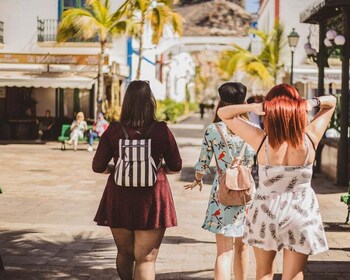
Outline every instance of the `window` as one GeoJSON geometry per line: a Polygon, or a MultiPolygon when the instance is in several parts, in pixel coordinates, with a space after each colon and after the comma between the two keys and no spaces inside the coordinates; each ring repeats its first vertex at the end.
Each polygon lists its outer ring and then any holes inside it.
{"type": "Polygon", "coordinates": [[[61,15],[62,13],[63,12],[69,9],[74,8],[81,8],[85,7],[86,0],[61,0],[61,4],[59,8],[60,8],[59,14],[61,15]]]}

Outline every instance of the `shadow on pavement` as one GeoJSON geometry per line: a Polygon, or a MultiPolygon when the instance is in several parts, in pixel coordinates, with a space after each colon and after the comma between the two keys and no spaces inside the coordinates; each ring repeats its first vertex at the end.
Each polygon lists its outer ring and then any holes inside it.
{"type": "Polygon", "coordinates": [[[73,235],[64,233],[52,234],[55,236],[43,236],[40,231],[4,231],[0,232],[0,250],[5,268],[5,270],[0,272],[0,279],[10,280],[14,279],[18,280],[23,279],[27,280],[50,279],[93,279],[111,279],[117,276],[117,272],[115,268],[116,249],[112,240],[96,238],[85,233],[73,235]]]}
{"type": "Polygon", "coordinates": [[[191,238],[187,238],[180,236],[165,236],[162,242],[162,244],[174,244],[189,243],[187,244],[194,243],[203,243],[214,244],[217,242],[204,241],[191,238]]]}
{"type": "Polygon", "coordinates": [[[162,280],[181,279],[196,279],[207,280],[211,280],[213,279],[212,276],[210,277],[205,277],[205,275],[212,275],[213,274],[213,270],[211,269],[206,269],[204,270],[188,271],[174,272],[164,273],[160,273],[156,275],[156,280],[162,280]],[[204,276],[201,275],[205,274],[204,276]]]}
{"type": "MultiPolygon", "coordinates": [[[[341,223],[331,222],[324,222],[324,228],[326,232],[350,232],[350,224],[341,223]]],[[[345,215],[344,216],[345,218],[345,215]]]]}
{"type": "MultiPolygon", "coordinates": [[[[195,171],[193,167],[183,167],[180,174],[180,180],[184,182],[191,182],[195,179],[194,178],[195,171]]],[[[204,176],[203,181],[204,184],[210,184],[210,186],[213,182],[215,177],[215,169],[214,167],[210,167],[210,169],[211,173],[207,175],[204,176]]]]}

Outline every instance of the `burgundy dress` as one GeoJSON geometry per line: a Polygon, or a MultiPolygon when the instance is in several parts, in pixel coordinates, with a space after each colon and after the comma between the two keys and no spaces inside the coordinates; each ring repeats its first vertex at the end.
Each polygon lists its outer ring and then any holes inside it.
{"type": "MultiPolygon", "coordinates": [[[[99,225],[114,228],[124,228],[130,230],[147,230],[151,229],[172,227],[177,225],[177,219],[172,195],[169,183],[163,168],[160,168],[157,174],[157,179],[156,184],[152,187],[121,187],[116,185],[114,181],[114,173],[110,174],[97,212],[94,220],[99,225]]],[[[164,159],[168,169],[175,172],[181,171],[182,166],[182,162],[175,139],[165,122],[157,122],[153,127],[148,137],[152,140],[152,156],[157,166],[158,166],[161,159],[164,159]]],[[[109,162],[113,158],[115,164],[119,156],[119,139],[124,139],[120,124],[115,122],[110,124],[106,131],[102,135],[95,155],[93,160],[92,167],[94,172],[101,173],[106,170],[109,162]]],[[[147,131],[150,127],[137,129],[133,128],[129,128],[124,125],[126,129],[130,139],[142,139],[141,135],[147,131]]]]}

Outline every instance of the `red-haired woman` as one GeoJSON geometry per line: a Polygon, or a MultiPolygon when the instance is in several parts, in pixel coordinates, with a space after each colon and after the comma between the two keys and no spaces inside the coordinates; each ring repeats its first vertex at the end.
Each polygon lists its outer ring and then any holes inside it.
{"type": "Polygon", "coordinates": [[[256,279],[273,279],[273,262],[277,251],[284,249],[283,256],[283,279],[303,279],[303,272],[309,255],[320,253],[328,250],[317,198],[310,184],[312,175],[312,168],[315,155],[315,150],[328,125],[335,108],[336,100],[333,96],[322,96],[318,98],[307,100],[301,98],[295,88],[287,84],[281,84],[272,88],[267,95],[264,103],[257,103],[227,106],[220,109],[218,115],[234,133],[238,135],[256,150],[259,167],[259,185],[246,220],[244,238],[244,242],[254,246],[254,252],[256,260],[256,279]],[[257,128],[237,116],[249,112],[253,112],[259,115],[264,115],[264,130],[257,128]],[[307,112],[314,107],[321,108],[309,124],[307,120],[307,112]]]}

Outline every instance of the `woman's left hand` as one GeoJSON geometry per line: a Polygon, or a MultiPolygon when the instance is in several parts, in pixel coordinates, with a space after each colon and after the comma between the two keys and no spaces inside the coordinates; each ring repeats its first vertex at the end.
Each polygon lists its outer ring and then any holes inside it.
{"type": "Polygon", "coordinates": [[[191,189],[191,190],[197,186],[198,184],[199,186],[199,191],[202,191],[202,186],[203,188],[202,181],[198,182],[195,180],[193,182],[184,186],[185,189],[188,190],[186,189],[191,189]]]}

